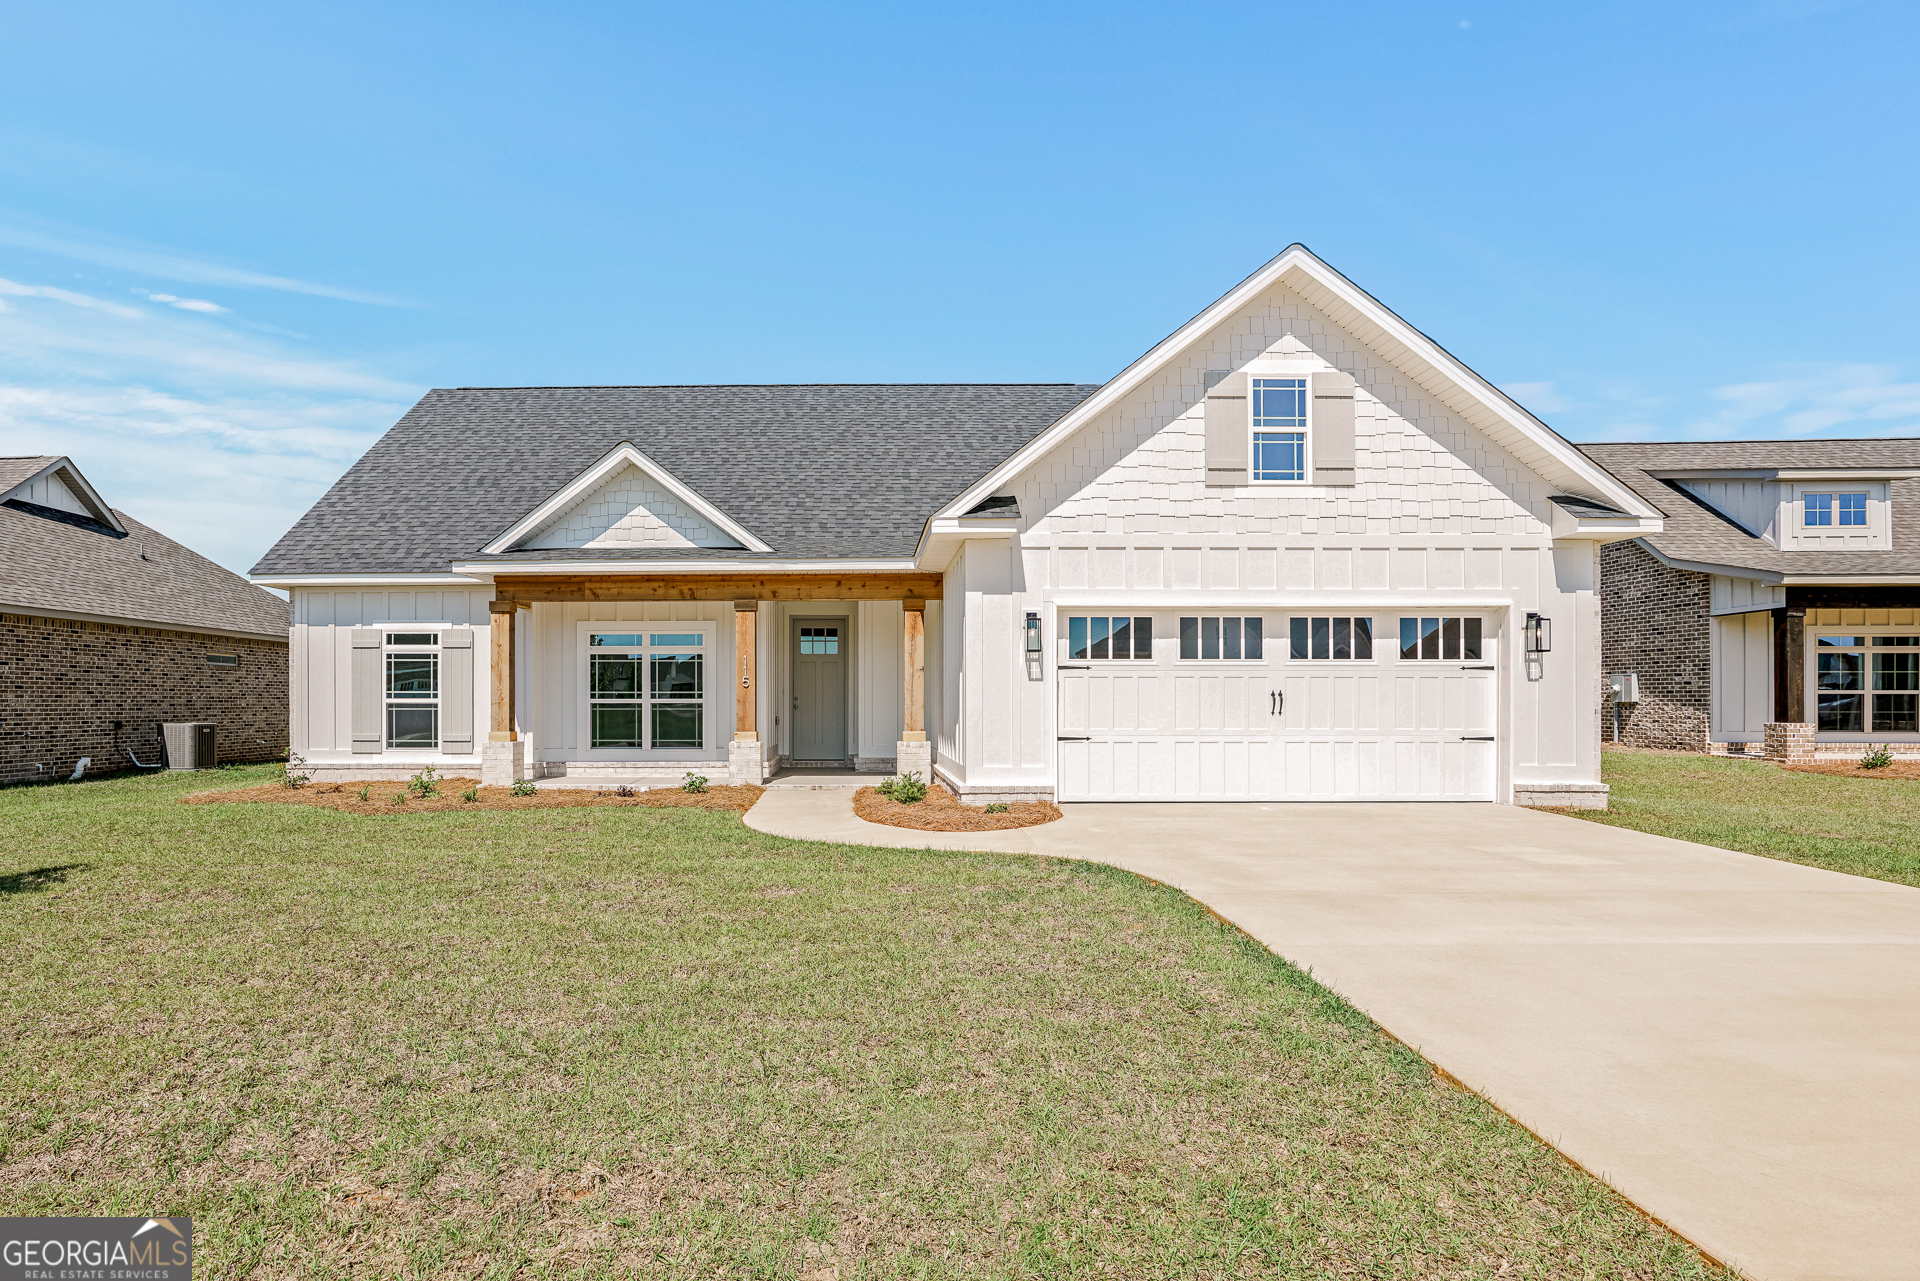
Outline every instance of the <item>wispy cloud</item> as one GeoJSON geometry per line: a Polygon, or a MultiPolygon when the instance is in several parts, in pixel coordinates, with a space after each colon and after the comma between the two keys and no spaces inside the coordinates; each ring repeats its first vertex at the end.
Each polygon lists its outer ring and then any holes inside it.
{"type": "Polygon", "coordinates": [[[355,362],[320,357],[241,327],[219,305],[162,293],[142,293],[143,306],[112,302],[58,287],[4,280],[0,290],[0,452],[69,454],[113,505],[242,573],[418,393],[418,388],[355,362]]]}
{"type": "Polygon", "coordinates": [[[1552,415],[1554,425],[1578,440],[1690,440],[1875,437],[1920,434],[1920,385],[1891,364],[1837,363],[1791,363],[1774,367],[1767,377],[1700,388],[1691,395],[1655,394],[1643,386],[1619,381],[1582,385],[1577,378],[1509,384],[1502,388],[1532,411],[1552,415]]]}
{"type": "Polygon", "coordinates": [[[0,219],[0,244],[161,278],[192,283],[253,289],[267,289],[382,306],[403,306],[408,304],[388,296],[268,274],[200,258],[180,251],[113,240],[90,234],[49,232],[0,219]]]}
{"type": "Polygon", "coordinates": [[[178,309],[206,314],[222,314],[231,310],[208,300],[187,298],[165,293],[153,293],[140,289],[135,289],[131,291],[146,297],[154,302],[170,305],[178,309]]]}
{"type": "Polygon", "coordinates": [[[145,314],[137,309],[99,299],[72,291],[50,286],[31,286],[0,278],[0,296],[48,299],[87,309],[100,311],[126,319],[141,319],[145,314]]]}

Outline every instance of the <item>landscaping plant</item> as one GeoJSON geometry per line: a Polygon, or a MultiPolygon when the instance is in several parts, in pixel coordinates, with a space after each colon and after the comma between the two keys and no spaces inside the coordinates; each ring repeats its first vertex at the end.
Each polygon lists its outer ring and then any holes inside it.
{"type": "Polygon", "coordinates": [[[1875,745],[1857,761],[1858,767],[1865,770],[1872,770],[1886,768],[1892,764],[1894,758],[1886,745],[1875,745]]]}
{"type": "Polygon", "coordinates": [[[358,799],[364,802],[370,800],[370,783],[368,784],[363,784],[362,788],[357,792],[358,799]]]}
{"type": "Polygon", "coordinates": [[[391,806],[402,806],[407,803],[409,794],[404,790],[393,795],[389,802],[391,806]]]}
{"type": "Polygon", "coordinates": [[[471,786],[459,794],[463,801],[471,803],[479,800],[479,788],[476,786],[471,786]]]}
{"type": "Polygon", "coordinates": [[[709,778],[689,771],[685,775],[682,787],[685,792],[698,794],[708,792],[709,778]]]}
{"type": "Polygon", "coordinates": [[[282,769],[281,781],[287,788],[297,788],[309,782],[311,776],[302,769],[307,764],[302,756],[291,754],[282,769]]]}
{"type": "Polygon", "coordinates": [[[1010,811],[1010,804],[1003,802],[994,802],[986,805],[985,810],[989,813],[1005,813],[1010,811]]]}
{"type": "Polygon", "coordinates": [[[433,766],[429,765],[410,779],[406,787],[406,791],[422,798],[437,796],[437,786],[440,780],[433,766]]]}
{"type": "Polygon", "coordinates": [[[900,804],[915,804],[926,798],[929,787],[921,778],[917,770],[889,777],[876,786],[876,790],[889,799],[900,804]]]}
{"type": "Polygon", "coordinates": [[[623,784],[618,786],[614,790],[614,794],[619,797],[626,798],[630,798],[635,795],[634,790],[628,785],[623,784]]]}
{"type": "Polygon", "coordinates": [[[535,795],[537,789],[532,779],[520,779],[513,782],[510,787],[510,793],[515,796],[524,797],[535,795]]]}

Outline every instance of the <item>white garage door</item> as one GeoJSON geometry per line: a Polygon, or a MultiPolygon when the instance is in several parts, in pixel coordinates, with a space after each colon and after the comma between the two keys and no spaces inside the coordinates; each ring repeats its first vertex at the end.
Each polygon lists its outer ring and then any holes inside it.
{"type": "Polygon", "coordinates": [[[1084,614],[1062,614],[1064,660],[1057,665],[1059,794],[1062,801],[1492,800],[1495,774],[1493,637],[1485,619],[1273,615],[1205,616],[1084,614]]]}

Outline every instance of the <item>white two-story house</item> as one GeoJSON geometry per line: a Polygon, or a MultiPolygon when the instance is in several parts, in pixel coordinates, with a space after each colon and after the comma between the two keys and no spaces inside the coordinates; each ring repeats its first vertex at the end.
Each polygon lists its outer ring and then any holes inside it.
{"type": "Polygon", "coordinates": [[[1599,548],[1661,529],[1658,508],[1302,246],[1292,246],[1104,384],[461,388],[431,392],[358,461],[255,568],[253,581],[291,591],[293,746],[323,778],[408,775],[426,764],[495,781],[671,783],[689,769],[749,782],[804,766],[926,771],[969,801],[1050,796],[1062,801],[1443,801],[1602,805],[1599,548]]]}

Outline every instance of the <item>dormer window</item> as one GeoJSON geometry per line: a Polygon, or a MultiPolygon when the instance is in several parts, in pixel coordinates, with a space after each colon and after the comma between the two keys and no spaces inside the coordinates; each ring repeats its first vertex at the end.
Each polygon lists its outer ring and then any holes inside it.
{"type": "Polygon", "coordinates": [[[1803,492],[1803,526],[1810,527],[1850,526],[1865,528],[1868,523],[1868,493],[1854,492],[1803,492]]]}

